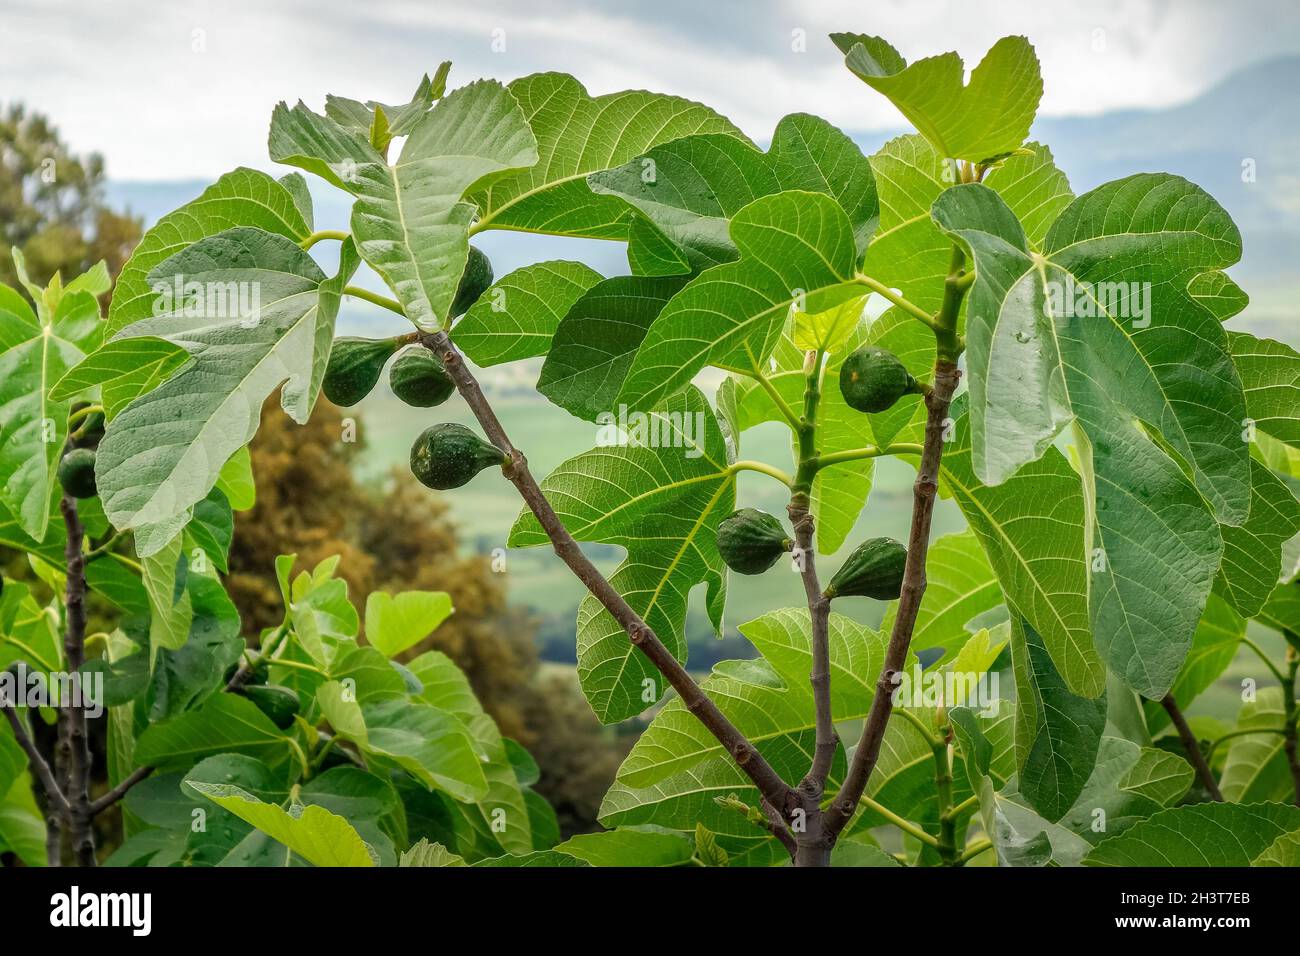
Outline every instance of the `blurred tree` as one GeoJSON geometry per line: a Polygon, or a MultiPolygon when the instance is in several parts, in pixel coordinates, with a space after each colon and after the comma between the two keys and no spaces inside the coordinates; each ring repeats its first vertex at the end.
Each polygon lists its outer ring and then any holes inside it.
{"type": "Polygon", "coordinates": [[[101,155],[74,156],[45,116],[29,112],[20,104],[11,104],[0,116],[0,283],[18,287],[11,251],[16,246],[24,254],[31,279],[44,285],[57,270],[67,279],[82,272],[102,259],[106,261],[111,275],[116,276],[141,236],[141,220],[108,207],[104,197],[104,163],[101,155]]]}
{"type": "Polygon", "coordinates": [[[507,605],[504,578],[493,573],[488,556],[462,553],[446,500],[419,485],[406,471],[398,469],[377,484],[358,483],[352,468],[364,445],[343,441],[344,421],[338,408],[321,399],[307,425],[297,426],[271,400],[263,410],[262,424],[251,448],[258,497],[254,508],[237,516],[227,587],[240,612],[246,635],[279,623],[283,609],[272,566],[278,553],[297,553],[299,569],[311,567],[332,554],[342,555],[339,569],[360,612],[370,591],[443,590],[450,593],[456,612],[429,638],[403,655],[407,660],[430,648],[444,652],[464,670],[476,694],[505,734],[529,748],[543,770],[538,790],[554,804],[566,834],[593,828],[601,796],[608,787],[629,741],[618,739],[594,717],[573,680],[543,675],[536,645],[536,621],[525,612],[507,605]]]}

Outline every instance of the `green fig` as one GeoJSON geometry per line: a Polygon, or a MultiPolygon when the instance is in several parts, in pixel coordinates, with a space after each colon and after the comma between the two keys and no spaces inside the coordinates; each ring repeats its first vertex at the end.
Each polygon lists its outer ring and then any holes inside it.
{"type": "Polygon", "coordinates": [[[884,601],[897,599],[900,595],[907,555],[906,547],[894,539],[881,537],[869,539],[858,546],[848,557],[833,577],[824,593],[827,598],[847,596],[864,596],[884,601]]]}
{"type": "Polygon", "coordinates": [[[297,693],[290,689],[279,685],[261,684],[247,685],[241,690],[242,694],[254,703],[263,714],[267,716],[278,729],[285,730],[292,726],[300,708],[300,701],[297,693]]]}
{"type": "Polygon", "coordinates": [[[394,363],[389,372],[389,382],[393,392],[399,399],[410,406],[424,408],[440,405],[455,391],[455,384],[436,355],[422,346],[416,346],[403,352],[394,363]]]}
{"type": "Polygon", "coordinates": [[[398,347],[398,341],[392,338],[375,340],[360,338],[345,337],[334,340],[322,385],[325,396],[334,404],[342,407],[353,406],[367,396],[377,382],[384,366],[398,347]]]}
{"type": "Polygon", "coordinates": [[[792,542],[777,518],[771,514],[752,508],[743,508],[736,511],[719,523],[717,534],[717,545],[723,561],[731,570],[748,575],[758,574],[770,569],[784,553],[790,550],[792,542]]]}
{"type": "Polygon", "coordinates": [[[918,390],[917,383],[900,360],[890,351],[876,347],[862,347],[846,357],[840,368],[840,390],[847,404],[858,411],[876,413],[889,409],[904,395],[918,390]]]}
{"type": "Polygon", "coordinates": [[[474,246],[469,245],[466,265],[460,280],[450,313],[452,317],[460,316],[469,309],[492,284],[494,277],[492,265],[486,254],[474,246]]]}
{"type": "Polygon", "coordinates": [[[73,498],[82,499],[94,497],[97,493],[95,473],[95,464],[96,454],[92,449],[78,448],[70,451],[61,459],[57,471],[57,477],[65,492],[73,498]]]}
{"type": "Polygon", "coordinates": [[[425,486],[438,490],[447,490],[464,485],[485,468],[502,465],[507,461],[501,451],[483,440],[469,428],[455,423],[439,423],[425,430],[416,440],[411,450],[410,465],[412,473],[425,486]]]}

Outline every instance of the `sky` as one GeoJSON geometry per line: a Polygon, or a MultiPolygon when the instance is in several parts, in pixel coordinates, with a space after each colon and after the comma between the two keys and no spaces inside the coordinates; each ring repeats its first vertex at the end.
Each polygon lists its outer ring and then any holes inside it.
{"type": "Polygon", "coordinates": [[[1300,53],[1300,5],[1293,0],[825,0],[455,0],[169,0],[0,0],[0,103],[18,100],[52,117],[74,150],[102,152],[115,180],[210,179],[240,164],[269,168],[264,140],[274,103],[300,99],[321,110],[326,92],[393,103],[408,100],[422,74],[451,59],[453,87],[483,75],[507,80],[546,69],[574,73],[593,94],[641,87],[700,99],[729,117],[757,141],[766,142],[778,118],[792,111],[816,112],[852,133],[901,128],[905,123],[889,104],[848,73],[825,34],[838,30],[873,33],[887,37],[909,60],[956,49],[970,69],[998,37],[1015,32],[1030,37],[1043,63],[1045,92],[1039,115],[1068,116],[1174,104],[1192,98],[1236,70],[1272,56],[1300,53]]]}

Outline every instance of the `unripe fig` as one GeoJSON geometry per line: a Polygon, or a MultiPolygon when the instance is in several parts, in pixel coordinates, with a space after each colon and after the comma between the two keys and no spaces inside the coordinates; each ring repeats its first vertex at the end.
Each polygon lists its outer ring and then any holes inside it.
{"type": "Polygon", "coordinates": [[[455,423],[439,423],[425,430],[416,440],[411,450],[410,465],[412,473],[425,486],[438,490],[447,490],[464,485],[485,468],[503,465],[506,459],[501,451],[483,440],[469,428],[455,423]]]}
{"type": "Polygon", "coordinates": [[[897,356],[885,349],[869,346],[858,349],[845,358],[840,370],[840,390],[847,404],[858,411],[876,413],[889,409],[905,394],[918,390],[917,383],[897,356]]]}
{"type": "Polygon", "coordinates": [[[752,575],[761,573],[772,567],[784,552],[789,551],[792,543],[778,519],[770,514],[751,507],[738,510],[720,522],[717,533],[717,544],[721,557],[728,568],[741,574],[752,575]]]}
{"type": "Polygon", "coordinates": [[[266,684],[262,685],[254,684],[243,687],[241,693],[250,700],[282,731],[293,725],[295,716],[300,712],[300,701],[296,692],[283,686],[266,684]]]}
{"type": "Polygon", "coordinates": [[[82,499],[94,497],[97,492],[94,467],[96,455],[92,449],[78,448],[70,451],[61,459],[57,471],[57,477],[65,492],[73,498],[82,499]]]}
{"type": "Polygon", "coordinates": [[[824,593],[827,598],[847,596],[864,596],[884,601],[897,599],[900,595],[907,555],[906,547],[894,539],[881,537],[866,540],[851,553],[833,577],[824,593]]]}
{"type": "Polygon", "coordinates": [[[354,405],[366,397],[377,382],[384,366],[399,345],[396,339],[372,339],[344,337],[334,341],[322,385],[325,396],[334,404],[344,407],[354,405]]]}
{"type": "Polygon", "coordinates": [[[468,249],[468,258],[453,301],[450,313],[452,317],[459,316],[468,310],[492,284],[494,277],[492,265],[486,254],[471,244],[468,249]]]}
{"type": "Polygon", "coordinates": [[[389,382],[393,392],[403,402],[411,406],[424,408],[440,405],[455,391],[455,384],[436,355],[424,347],[417,346],[403,352],[394,363],[389,372],[389,382]]]}

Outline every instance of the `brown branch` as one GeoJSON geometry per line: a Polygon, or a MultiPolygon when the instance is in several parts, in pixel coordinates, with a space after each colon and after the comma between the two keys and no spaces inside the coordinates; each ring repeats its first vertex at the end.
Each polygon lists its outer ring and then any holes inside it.
{"type": "Polygon", "coordinates": [[[815,732],[814,756],[809,770],[799,785],[806,813],[820,817],[820,802],[838,745],[832,714],[828,639],[829,599],[823,595],[815,565],[815,521],[810,511],[810,495],[817,471],[817,414],[820,401],[823,351],[811,350],[805,354],[805,383],[803,416],[797,424],[798,466],[787,511],[795,532],[795,560],[799,561],[810,618],[810,640],[811,662],[809,678],[814,700],[815,732]]]}
{"type": "Polygon", "coordinates": [[[49,764],[41,754],[18,716],[16,709],[16,702],[11,702],[12,706],[2,708],[10,724],[16,740],[27,756],[29,764],[45,792],[48,801],[54,811],[60,814],[68,814],[70,807],[67,799],[59,785],[49,764]]]}
{"type": "Polygon", "coordinates": [[[138,768],[116,786],[95,800],[91,802],[88,809],[91,816],[97,815],[110,807],[123,798],[130,789],[154,772],[155,767],[149,766],[138,768]]]}
{"type": "Polygon", "coordinates": [[[794,559],[801,562],[801,576],[805,589],[811,624],[811,666],[809,679],[813,691],[815,715],[815,736],[814,757],[810,768],[798,788],[819,803],[839,744],[834,727],[831,700],[828,628],[830,602],[822,592],[815,565],[814,546],[814,520],[808,510],[807,494],[796,494],[787,509],[796,533],[794,559]]]}
{"type": "Polygon", "coordinates": [[[1287,681],[1282,688],[1284,707],[1284,750],[1291,774],[1293,786],[1294,803],[1300,807],[1300,760],[1297,743],[1297,719],[1296,682],[1297,674],[1300,670],[1300,654],[1297,650],[1298,641],[1294,632],[1287,632],[1288,645],[1286,650],[1287,672],[1287,681]]]}
{"type": "Polygon", "coordinates": [[[548,536],[557,555],[626,632],[632,644],[644,654],[678,693],[689,712],[702,722],[757,787],[763,798],[779,809],[786,810],[792,791],[755,747],[702,690],[668,648],[582,552],[549,503],[528,468],[524,455],[513,446],[479,385],[445,331],[420,335],[421,344],[437,354],[489,440],[509,459],[503,469],[548,536]]]}
{"type": "Polygon", "coordinates": [[[780,842],[790,855],[793,860],[797,855],[797,845],[785,822],[782,818],[779,811],[766,800],[762,800],[762,808],[767,820],[762,825],[780,842]]]}
{"type": "Polygon", "coordinates": [[[896,681],[903,668],[926,583],[926,566],[931,524],[943,446],[943,436],[949,408],[960,374],[955,362],[942,357],[936,360],[934,381],[931,394],[925,398],[927,416],[923,449],[914,486],[913,510],[903,582],[895,619],[872,705],[862,731],[861,737],[843,786],[827,813],[826,827],[834,838],[851,819],[875,766],[892,709],[896,681]]]}
{"type": "Polygon", "coordinates": [[[1171,694],[1166,694],[1161,701],[1179,735],[1189,760],[1202,784],[1216,802],[1223,802],[1224,798],[1209,766],[1206,761],[1198,740],[1190,728],[1182,712],[1171,694]]]}
{"type": "MultiPolygon", "coordinates": [[[[68,829],[74,857],[81,866],[96,866],[94,835],[90,813],[89,784],[91,757],[85,711],[82,700],[60,701],[60,746],[64,748],[67,764],[68,829]]],[[[84,531],[78,515],[76,501],[68,495],[63,495],[60,505],[66,531],[65,555],[67,570],[64,652],[66,670],[78,679],[83,665],[86,624],[85,596],[87,591],[83,547],[84,531]]]]}
{"type": "Polygon", "coordinates": [[[961,304],[970,284],[964,271],[965,255],[960,247],[953,245],[941,306],[934,323],[936,357],[932,387],[923,397],[927,414],[922,452],[914,485],[912,517],[901,593],[883,667],[877,682],[875,695],[843,786],[826,814],[825,829],[832,843],[850,821],[875,767],[891,713],[896,682],[903,669],[927,581],[926,572],[931,523],[938,483],[948,411],[961,374],[956,364],[963,348],[957,329],[961,304]]]}

